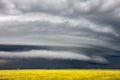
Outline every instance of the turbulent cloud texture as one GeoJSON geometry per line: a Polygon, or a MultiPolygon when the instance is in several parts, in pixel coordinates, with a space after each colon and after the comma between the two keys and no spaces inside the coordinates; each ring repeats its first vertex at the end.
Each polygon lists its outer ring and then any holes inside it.
{"type": "Polygon", "coordinates": [[[71,51],[66,53],[62,52],[36,51],[24,52],[27,53],[23,55],[24,51],[23,53],[18,53],[0,52],[0,56],[9,58],[10,57],[35,57],[33,53],[40,56],[38,57],[50,58],[48,57],[55,59],[53,58],[62,59],[60,58],[69,59],[75,59],[81,60],[85,57],[92,58],[88,56],[91,54],[94,55],[95,60],[88,59],[90,60],[94,62],[94,61],[98,61],[103,59],[103,62],[109,62],[108,60],[104,58],[104,56],[111,55],[119,55],[120,49],[120,1],[118,0],[0,0],[0,44],[12,44],[29,45],[33,45],[54,46],[58,46],[75,47],[79,47],[82,52],[76,57],[75,58],[76,54],[71,51]],[[85,51],[83,51],[83,48],[85,48],[85,51]]]}

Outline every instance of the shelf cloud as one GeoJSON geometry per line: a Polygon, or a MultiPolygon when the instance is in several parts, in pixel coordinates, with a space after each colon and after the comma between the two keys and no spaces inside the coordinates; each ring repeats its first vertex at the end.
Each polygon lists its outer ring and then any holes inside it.
{"type": "Polygon", "coordinates": [[[22,58],[38,58],[53,59],[58,59],[62,60],[60,59],[67,60],[65,59],[70,60],[74,60],[87,61],[101,63],[108,63],[108,62],[105,58],[98,56],[94,56],[90,57],[86,55],[78,53],[71,52],[67,51],[52,51],[38,50],[31,50],[33,51],[23,52],[0,52],[1,59],[2,58],[10,59],[19,58],[17,59],[22,58]]]}
{"type": "Polygon", "coordinates": [[[93,57],[94,61],[99,61],[103,60],[103,62],[110,62],[103,56],[114,55],[118,56],[120,51],[120,1],[116,0],[31,0],[0,0],[0,44],[23,45],[36,45],[51,46],[72,47],[78,47],[80,48],[76,51],[80,50],[84,53],[77,54],[76,52],[66,52],[65,53],[63,49],[63,52],[45,51],[36,51],[18,52],[13,53],[7,52],[0,52],[0,56],[9,58],[10,57],[25,57],[23,58],[36,56],[32,55],[35,54],[39,56],[39,57],[43,56],[49,58],[66,59],[85,60],[90,61],[93,57]],[[65,57],[63,54],[68,55],[70,55],[65,57]],[[89,55],[92,53],[92,58],[89,55]],[[83,47],[85,50],[83,52],[83,47]],[[74,56],[79,55],[76,57],[74,56]]]}

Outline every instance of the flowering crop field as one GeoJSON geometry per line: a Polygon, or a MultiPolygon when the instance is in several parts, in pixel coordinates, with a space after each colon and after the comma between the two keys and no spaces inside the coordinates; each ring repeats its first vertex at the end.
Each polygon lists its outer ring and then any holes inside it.
{"type": "Polygon", "coordinates": [[[97,70],[93,69],[94,70],[90,69],[27,69],[25,70],[0,70],[0,80],[120,80],[120,70],[110,70],[106,69],[108,70],[102,69],[104,70],[100,69],[102,70],[97,69],[99,70],[95,69],[97,70]]]}

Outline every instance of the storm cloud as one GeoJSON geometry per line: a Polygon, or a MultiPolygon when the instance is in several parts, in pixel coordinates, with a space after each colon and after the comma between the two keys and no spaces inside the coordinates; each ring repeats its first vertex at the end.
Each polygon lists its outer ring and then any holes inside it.
{"type": "Polygon", "coordinates": [[[41,51],[32,50],[23,52],[7,52],[3,50],[1,50],[0,55],[1,58],[12,58],[17,57],[19,58],[24,57],[22,58],[31,57],[36,57],[32,54],[38,54],[40,58],[44,58],[63,59],[63,58],[68,60],[70,59],[79,60],[83,60],[95,62],[112,63],[104,57],[111,55],[119,56],[120,48],[120,1],[116,0],[31,0],[33,1],[27,0],[1,0],[0,3],[0,44],[23,45],[27,45],[50,46],[54,46],[67,47],[62,51],[58,49],[57,48],[56,52],[51,50],[54,48],[51,48],[49,52],[49,50],[41,51]],[[75,57],[77,53],[78,57],[75,57]],[[66,50],[65,51],[66,48],[70,48],[66,50]],[[90,60],[93,58],[95,60],[90,60]],[[88,57],[89,58],[84,58],[84,57],[88,57]],[[69,47],[73,47],[72,49],[69,47]]]}

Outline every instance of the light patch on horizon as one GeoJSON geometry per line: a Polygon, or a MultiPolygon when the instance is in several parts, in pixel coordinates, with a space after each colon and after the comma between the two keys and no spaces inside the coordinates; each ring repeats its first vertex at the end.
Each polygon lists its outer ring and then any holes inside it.
{"type": "Polygon", "coordinates": [[[11,60],[5,59],[0,59],[0,66],[2,66],[10,62],[11,62],[11,60]]]}

